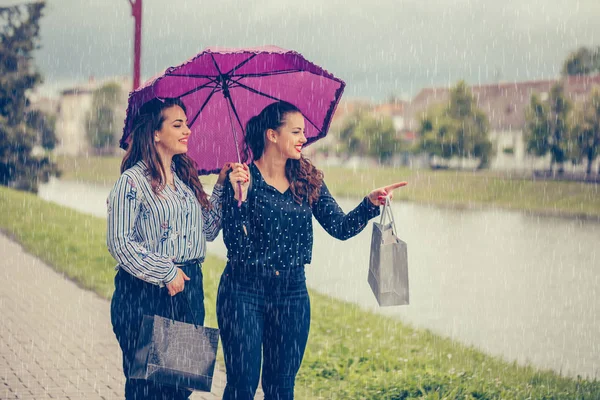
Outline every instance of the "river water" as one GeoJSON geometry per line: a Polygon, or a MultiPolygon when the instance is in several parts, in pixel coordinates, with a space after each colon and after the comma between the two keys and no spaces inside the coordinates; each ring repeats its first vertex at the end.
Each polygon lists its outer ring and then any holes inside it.
{"type": "MultiPolygon", "coordinates": [[[[398,318],[413,326],[426,329],[476,347],[487,353],[549,369],[571,376],[579,375],[590,378],[600,378],[600,223],[596,221],[529,215],[525,213],[491,209],[479,210],[460,210],[431,207],[407,203],[395,203],[393,208],[399,235],[408,245],[411,306],[379,308],[367,283],[371,225],[356,237],[344,242],[333,239],[315,222],[315,240],[312,265],[307,266],[307,284],[319,292],[360,305],[369,310],[398,318]]],[[[106,200],[110,187],[55,180],[40,187],[39,197],[100,217],[105,217],[106,200]]],[[[219,238],[209,245],[209,251],[222,257],[226,255],[223,241],[219,238]]],[[[359,201],[342,199],[338,202],[346,212],[351,210],[359,201]]]]}

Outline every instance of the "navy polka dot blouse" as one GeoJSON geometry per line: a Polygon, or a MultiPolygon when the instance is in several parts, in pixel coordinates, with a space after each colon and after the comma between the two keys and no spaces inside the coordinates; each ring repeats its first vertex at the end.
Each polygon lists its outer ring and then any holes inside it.
{"type": "Polygon", "coordinates": [[[345,215],[323,182],[319,199],[311,207],[306,200],[301,204],[295,203],[290,188],[283,193],[266,183],[257,167],[252,163],[249,167],[252,183],[246,200],[239,209],[231,185],[226,185],[223,201],[223,217],[222,222],[224,241],[228,250],[228,259],[233,266],[262,275],[268,275],[275,271],[301,268],[311,262],[313,238],[312,215],[329,234],[338,239],[345,240],[361,233],[370,219],[380,214],[379,207],[372,204],[367,197],[351,212],[345,215]]]}

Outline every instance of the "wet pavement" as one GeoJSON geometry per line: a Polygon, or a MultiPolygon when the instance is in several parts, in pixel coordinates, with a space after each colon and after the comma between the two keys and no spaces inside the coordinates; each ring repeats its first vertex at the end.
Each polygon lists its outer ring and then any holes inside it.
{"type": "MultiPolygon", "coordinates": [[[[121,352],[112,330],[108,301],[68,280],[38,259],[24,251],[19,245],[0,233],[0,307],[1,313],[0,334],[0,399],[119,399],[123,398],[124,379],[121,364],[121,352]]],[[[217,365],[212,393],[195,392],[191,398],[195,400],[221,398],[226,380],[223,365],[217,365]]]]}

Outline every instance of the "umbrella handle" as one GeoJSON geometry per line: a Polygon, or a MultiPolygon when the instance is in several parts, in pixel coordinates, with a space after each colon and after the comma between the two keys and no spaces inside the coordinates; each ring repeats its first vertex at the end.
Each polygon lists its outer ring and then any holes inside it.
{"type": "Polygon", "coordinates": [[[239,208],[241,207],[242,203],[241,196],[242,198],[242,188],[241,183],[239,180],[237,183],[239,192],[238,207],[239,208]]]}

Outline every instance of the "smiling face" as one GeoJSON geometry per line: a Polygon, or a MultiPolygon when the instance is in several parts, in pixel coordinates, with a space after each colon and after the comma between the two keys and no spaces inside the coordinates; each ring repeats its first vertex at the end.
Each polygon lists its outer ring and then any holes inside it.
{"type": "Polygon", "coordinates": [[[165,109],[161,112],[164,119],[160,129],[154,132],[154,140],[157,151],[163,159],[170,158],[177,154],[182,154],[188,152],[188,139],[191,133],[190,129],[187,125],[187,118],[182,108],[176,105],[165,109]]]}
{"type": "Polygon", "coordinates": [[[267,133],[269,139],[278,150],[281,155],[286,158],[296,159],[300,159],[302,147],[307,141],[305,134],[305,121],[303,115],[298,112],[290,112],[285,115],[283,123],[276,131],[270,129],[267,133]]]}

